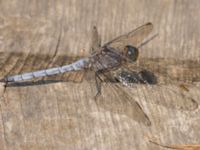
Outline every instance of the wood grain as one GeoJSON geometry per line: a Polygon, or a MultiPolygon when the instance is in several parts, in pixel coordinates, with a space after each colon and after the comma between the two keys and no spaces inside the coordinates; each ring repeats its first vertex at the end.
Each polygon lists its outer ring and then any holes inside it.
{"type": "Polygon", "coordinates": [[[188,97],[192,98],[198,105],[200,102],[199,82],[200,76],[200,51],[199,47],[200,43],[199,37],[200,28],[199,11],[200,3],[195,0],[165,0],[161,1],[157,0],[152,1],[144,0],[108,0],[81,0],[59,0],[55,1],[51,0],[30,1],[24,0],[14,0],[12,1],[0,1],[0,77],[28,71],[66,64],[89,54],[92,27],[96,25],[102,38],[102,43],[107,42],[115,37],[128,32],[137,27],[147,22],[152,22],[154,25],[154,33],[159,33],[159,36],[140,49],[140,65],[148,68],[154,72],[161,72],[170,77],[176,83],[185,83],[190,92],[183,91],[172,82],[168,82],[158,86],[137,85],[133,88],[124,88],[140,106],[151,121],[151,126],[147,126],[136,121],[134,115],[129,115],[108,109],[108,105],[125,110],[126,105],[120,100],[121,105],[117,105],[117,96],[115,91],[107,86],[107,84],[103,84],[103,95],[104,100],[100,103],[94,101],[95,87],[93,80],[89,82],[84,79],[82,74],[67,74],[50,78],[45,80],[56,80],[74,78],[73,80],[82,81],[81,83],[67,82],[59,82],[48,84],[36,84],[32,86],[11,86],[4,89],[3,82],[1,86],[1,98],[0,141],[1,149],[123,149],[164,149],[148,141],[151,140],[164,145],[176,145],[199,144],[200,129],[199,124],[199,108],[192,110],[180,110],[176,104],[176,100],[182,102],[182,106],[187,108],[187,103],[183,103],[177,95],[183,93],[188,97]],[[176,93],[167,91],[168,88],[176,91],[176,93]],[[161,101],[165,101],[166,105],[161,105],[161,101]]]}

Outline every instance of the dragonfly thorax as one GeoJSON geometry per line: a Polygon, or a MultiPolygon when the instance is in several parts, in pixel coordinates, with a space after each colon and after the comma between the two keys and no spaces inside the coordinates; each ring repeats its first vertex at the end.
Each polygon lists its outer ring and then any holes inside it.
{"type": "Polygon", "coordinates": [[[122,56],[122,54],[118,53],[117,53],[111,48],[107,48],[107,47],[103,49],[92,55],[92,57],[90,57],[91,67],[93,69],[96,71],[100,71],[113,70],[120,66],[123,62],[125,60],[122,56]]]}

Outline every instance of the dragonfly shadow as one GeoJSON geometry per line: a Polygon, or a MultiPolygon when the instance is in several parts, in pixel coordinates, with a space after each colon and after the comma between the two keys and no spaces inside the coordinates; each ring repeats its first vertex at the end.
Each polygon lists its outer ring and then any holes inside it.
{"type": "Polygon", "coordinates": [[[9,83],[5,86],[8,87],[17,87],[32,86],[43,85],[47,84],[51,84],[59,82],[65,82],[67,81],[59,80],[39,80],[37,81],[31,81],[21,82],[9,83]]]}
{"type": "Polygon", "coordinates": [[[158,80],[154,73],[148,70],[143,70],[139,72],[133,71],[123,71],[119,73],[121,74],[118,74],[118,75],[122,81],[121,82],[131,83],[142,84],[148,84],[153,85],[158,83],[158,81],[156,80],[158,80]]]}

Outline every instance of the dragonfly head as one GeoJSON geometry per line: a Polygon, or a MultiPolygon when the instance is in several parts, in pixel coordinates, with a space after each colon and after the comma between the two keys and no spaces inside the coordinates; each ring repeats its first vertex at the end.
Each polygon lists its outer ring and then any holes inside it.
{"type": "Polygon", "coordinates": [[[127,58],[134,62],[137,60],[139,53],[138,48],[135,47],[130,45],[127,45],[124,49],[124,53],[127,58]]]}

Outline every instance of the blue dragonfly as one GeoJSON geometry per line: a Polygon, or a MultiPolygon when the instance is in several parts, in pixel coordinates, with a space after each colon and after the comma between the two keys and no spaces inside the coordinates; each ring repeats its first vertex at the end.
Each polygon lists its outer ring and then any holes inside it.
{"type": "MultiPolygon", "coordinates": [[[[150,37],[146,39],[147,36],[152,32],[153,28],[153,23],[147,23],[139,27],[126,34],[120,36],[108,42],[101,46],[101,40],[96,27],[93,28],[92,37],[92,42],[90,55],[88,57],[82,58],[72,63],[63,66],[46,69],[24,73],[5,77],[1,81],[8,83],[18,83],[31,80],[35,78],[39,78],[58,74],[62,74],[67,72],[86,71],[91,72],[94,76],[97,91],[95,95],[95,99],[98,104],[108,110],[115,113],[124,114],[138,122],[147,125],[151,125],[151,121],[138,102],[131,96],[129,92],[125,90],[118,84],[112,82],[117,82],[122,83],[122,85],[130,87],[130,85],[137,83],[138,84],[147,84],[145,85],[157,84],[157,78],[154,73],[143,68],[139,66],[135,65],[139,55],[139,49],[148,42],[157,36],[157,34],[150,37]],[[116,105],[112,106],[115,103],[106,104],[106,100],[102,99],[102,92],[101,88],[104,81],[106,85],[114,91],[119,101],[116,105]],[[121,99],[124,103],[119,103],[121,99]]],[[[193,99],[189,98],[184,98],[182,103],[188,103],[187,107],[180,106],[181,109],[191,110],[196,109],[198,105],[193,99]]],[[[159,102],[160,104],[165,105],[165,103],[159,102]]],[[[179,103],[175,104],[179,106],[179,103]]],[[[170,106],[174,106],[171,103],[170,106]]]]}

